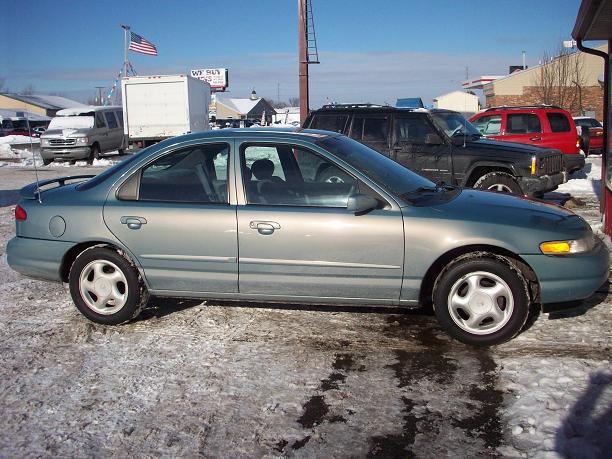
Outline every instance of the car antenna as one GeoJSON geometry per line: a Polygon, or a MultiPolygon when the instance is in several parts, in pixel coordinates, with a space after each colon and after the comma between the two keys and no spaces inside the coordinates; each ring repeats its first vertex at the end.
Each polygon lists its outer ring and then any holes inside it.
{"type": "MultiPolygon", "coordinates": [[[[27,110],[27,105],[24,111],[30,144],[30,148],[32,155],[34,165],[36,180],[36,192],[38,199],[39,203],[42,204],[42,199],[39,184],[39,179],[37,167],[36,162],[36,156],[34,150],[32,138],[31,133],[32,135],[31,128],[29,118],[27,110]]],[[[42,159],[42,153],[41,156],[42,159]]]]}

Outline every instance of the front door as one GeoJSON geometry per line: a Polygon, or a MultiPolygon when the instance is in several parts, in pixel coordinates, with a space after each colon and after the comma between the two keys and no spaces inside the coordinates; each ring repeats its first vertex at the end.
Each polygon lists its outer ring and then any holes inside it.
{"type": "Polygon", "coordinates": [[[398,116],[394,120],[394,130],[393,159],[413,171],[437,183],[442,181],[448,184],[452,184],[452,159],[450,146],[443,142],[439,134],[425,116],[407,114],[398,116]],[[444,143],[436,144],[432,144],[432,139],[436,138],[444,143]]]}
{"type": "Polygon", "coordinates": [[[239,247],[240,293],[250,295],[280,296],[285,299],[302,297],[363,299],[393,303],[399,299],[403,269],[404,243],[402,216],[399,208],[390,205],[359,216],[347,210],[348,195],[355,193],[373,193],[365,185],[321,155],[299,146],[277,143],[263,145],[245,144],[240,149],[245,204],[237,206],[239,247]],[[329,172],[333,167],[339,180],[328,180],[329,172]]]}
{"type": "Polygon", "coordinates": [[[223,143],[190,146],[160,157],[139,171],[119,188],[119,198],[110,196],[104,208],[104,219],[107,226],[114,234],[137,258],[152,289],[159,291],[233,293],[238,292],[238,251],[236,233],[236,207],[228,203],[228,163],[230,146],[223,143]]]}

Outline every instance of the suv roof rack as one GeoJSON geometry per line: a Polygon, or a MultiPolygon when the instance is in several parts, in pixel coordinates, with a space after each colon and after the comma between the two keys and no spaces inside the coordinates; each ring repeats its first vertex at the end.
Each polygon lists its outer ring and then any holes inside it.
{"type": "Polygon", "coordinates": [[[542,108],[563,109],[560,107],[555,105],[543,104],[535,104],[531,105],[509,106],[506,105],[491,107],[484,110],[485,112],[490,111],[502,109],[533,109],[542,108]]]}
{"type": "Polygon", "coordinates": [[[345,109],[366,108],[376,108],[385,107],[385,105],[374,104],[368,103],[343,103],[341,104],[326,104],[321,107],[323,109],[345,109]]]}

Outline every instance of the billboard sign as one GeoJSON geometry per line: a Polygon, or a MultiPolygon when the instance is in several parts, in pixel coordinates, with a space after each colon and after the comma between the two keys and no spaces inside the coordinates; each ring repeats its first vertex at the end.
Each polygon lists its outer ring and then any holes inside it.
{"type": "Polygon", "coordinates": [[[191,70],[190,73],[192,77],[208,82],[212,91],[225,91],[228,85],[228,69],[224,68],[219,68],[215,69],[199,69],[191,70]]]}

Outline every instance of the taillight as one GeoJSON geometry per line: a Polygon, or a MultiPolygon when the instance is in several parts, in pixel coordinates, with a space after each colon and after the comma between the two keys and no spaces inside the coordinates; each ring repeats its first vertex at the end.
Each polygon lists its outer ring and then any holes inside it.
{"type": "Polygon", "coordinates": [[[18,221],[25,221],[27,218],[27,214],[25,210],[19,205],[17,205],[15,209],[15,219],[18,221]]]}
{"type": "Polygon", "coordinates": [[[576,147],[579,148],[580,148],[580,137],[578,137],[576,141],[576,147]]]}

